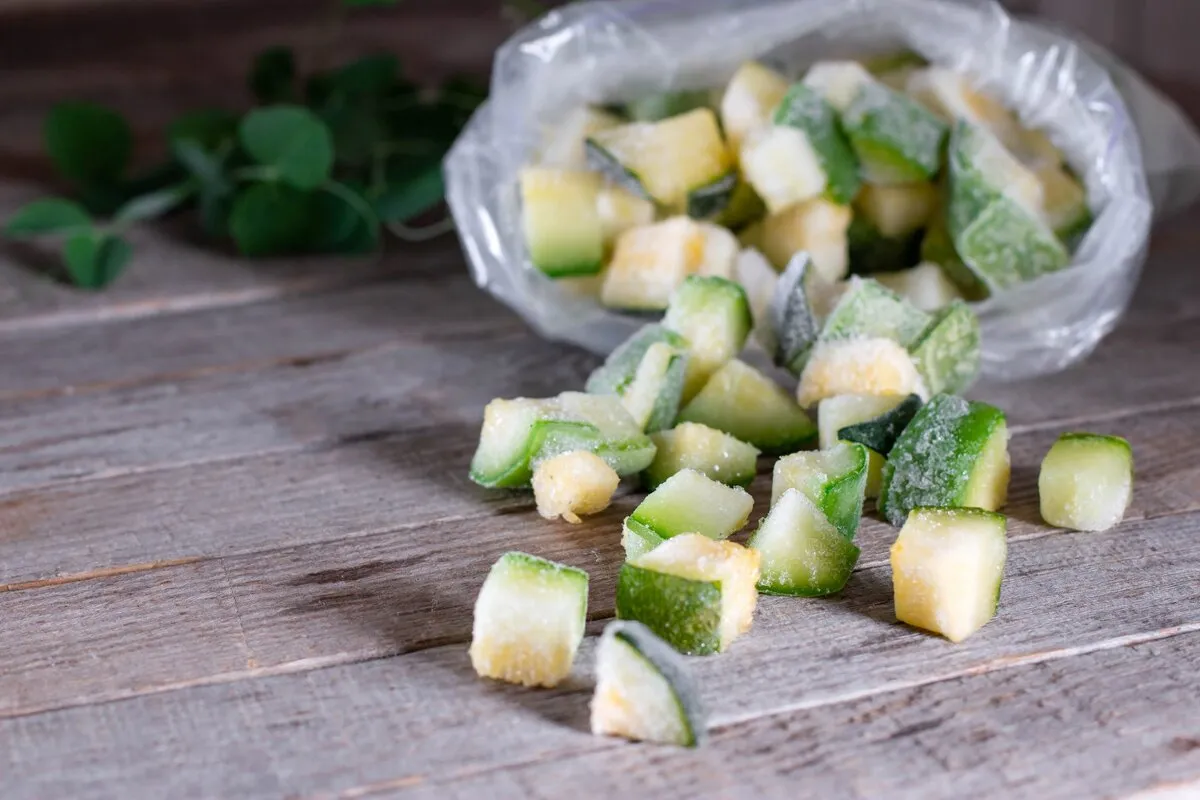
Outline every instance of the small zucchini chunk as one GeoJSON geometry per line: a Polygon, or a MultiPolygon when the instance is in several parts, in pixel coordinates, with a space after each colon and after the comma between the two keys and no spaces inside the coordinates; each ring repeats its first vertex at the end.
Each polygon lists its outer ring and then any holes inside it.
{"type": "Polygon", "coordinates": [[[776,126],[791,128],[802,131],[816,155],[826,178],[824,190],[831,201],[847,206],[858,196],[861,186],[858,159],[842,131],[836,111],[819,92],[801,82],[791,87],[775,112],[774,121],[776,126]]]}
{"type": "Polygon", "coordinates": [[[920,257],[922,261],[935,264],[956,287],[967,301],[980,301],[989,297],[991,292],[987,285],[963,260],[959,255],[949,230],[947,217],[943,207],[936,212],[924,234],[921,244],[920,257]]]}
{"type": "Polygon", "coordinates": [[[599,109],[585,106],[574,109],[565,116],[560,123],[549,129],[543,143],[539,161],[539,166],[576,170],[587,169],[585,146],[585,140],[594,133],[621,125],[622,121],[619,117],[599,109]]]}
{"type": "Polygon", "coordinates": [[[601,294],[602,303],[610,307],[634,310],[664,310],[677,288],[692,274],[731,277],[739,245],[732,233],[718,226],[694,221],[686,217],[675,217],[655,224],[630,228],[618,237],[612,259],[606,271],[601,294]]]}
{"type": "Polygon", "coordinates": [[[820,156],[804,131],[797,128],[782,126],[772,126],[755,131],[743,143],[739,156],[742,171],[747,180],[764,202],[769,212],[777,213],[795,204],[820,196],[825,190],[828,180],[820,156]]]}
{"type": "Polygon", "coordinates": [[[932,317],[873,279],[852,276],[836,304],[825,320],[820,336],[822,342],[884,338],[894,341],[903,347],[912,346],[928,328],[932,317]]]}
{"type": "Polygon", "coordinates": [[[772,484],[772,506],[779,502],[789,489],[798,489],[811,501],[846,540],[852,541],[857,532],[862,513],[868,466],[868,453],[865,447],[857,443],[842,441],[827,450],[797,453],[778,460],[774,468],[772,484]]]}
{"type": "Polygon", "coordinates": [[[876,273],[869,276],[907,300],[918,309],[931,313],[943,308],[956,300],[964,299],[962,292],[956,284],[950,280],[943,268],[933,262],[924,262],[915,267],[894,272],[876,273]]]}
{"type": "Polygon", "coordinates": [[[683,397],[685,403],[695,396],[715,372],[741,352],[753,326],[753,319],[746,293],[738,283],[723,277],[692,276],[686,279],[672,296],[663,321],[663,326],[679,335],[687,344],[687,363],[683,397]]]}
{"type": "Polygon", "coordinates": [[[701,391],[680,413],[679,422],[697,422],[727,433],[769,455],[779,455],[794,452],[813,441],[818,433],[815,424],[784,390],[768,377],[740,360],[733,360],[726,364],[712,376],[701,391]]]}
{"type": "Polygon", "coordinates": [[[570,674],[575,655],[583,637],[587,611],[588,575],[584,571],[524,553],[508,552],[492,566],[475,602],[472,640],[469,651],[473,667],[480,676],[528,686],[554,687],[570,674]]]}
{"type": "Polygon", "coordinates": [[[672,429],[652,434],[651,439],[657,449],[654,460],[642,475],[643,483],[651,492],[681,470],[695,470],[714,480],[730,486],[748,486],[757,474],[757,460],[760,453],[757,448],[719,430],[698,423],[684,422],[672,429]]]}
{"type": "Polygon", "coordinates": [[[1046,220],[1057,236],[1068,248],[1072,248],[1086,233],[1094,219],[1088,204],[1086,191],[1079,181],[1061,165],[1050,165],[1036,171],[1043,188],[1043,208],[1046,220]]]}
{"type": "Polygon", "coordinates": [[[826,398],[847,394],[900,395],[918,394],[923,397],[928,396],[923,381],[909,352],[894,340],[886,338],[860,338],[821,342],[815,347],[802,372],[797,390],[797,401],[802,408],[810,408],[826,398]]]}
{"type": "Polygon", "coordinates": [[[696,687],[683,657],[640,622],[619,620],[608,623],[601,637],[596,652],[596,687],[590,706],[591,733],[686,747],[697,747],[706,736],[706,714],[696,687]]]}
{"type": "Polygon", "coordinates": [[[687,355],[687,342],[676,333],[655,323],[643,327],[610,354],[603,364],[592,373],[586,384],[587,393],[603,395],[616,395],[637,424],[650,433],[670,427],[678,413],[683,388],[687,355]]]}
{"type": "Polygon", "coordinates": [[[773,506],[747,545],[761,554],[761,575],[757,588],[762,594],[801,596],[823,596],[838,592],[845,586],[859,558],[860,549],[837,530],[806,494],[796,488],[789,488],[773,506]]]}
{"type": "Polygon", "coordinates": [[[735,266],[734,280],[745,290],[748,301],[754,326],[754,332],[764,343],[769,341],[773,334],[770,327],[770,307],[780,276],[762,254],[756,248],[745,248],[739,253],[735,266]]]}
{"type": "Polygon", "coordinates": [[[855,202],[855,209],[878,230],[881,235],[889,239],[903,239],[925,228],[942,200],[935,184],[927,181],[922,182],[887,186],[877,185],[865,185],[855,202]]]}
{"type": "Polygon", "coordinates": [[[606,252],[611,252],[621,234],[633,228],[650,225],[655,221],[657,211],[653,203],[613,184],[604,184],[598,192],[596,201],[603,239],[606,252]]]}
{"type": "Polygon", "coordinates": [[[736,182],[734,159],[721,136],[716,116],[710,108],[701,108],[653,123],[636,122],[597,132],[587,139],[588,164],[592,168],[630,191],[652,200],[674,213],[687,213],[691,203],[699,202],[712,207],[717,187],[724,187],[726,202],[736,182]]]}
{"type": "Polygon", "coordinates": [[[1038,177],[1009,153],[998,140],[984,129],[960,122],[953,132],[949,154],[949,181],[948,226],[958,255],[979,281],[994,293],[1068,266],[1070,254],[1042,218],[1043,189],[1038,177]]]}
{"type": "Polygon", "coordinates": [[[1002,515],[974,508],[934,509],[918,508],[912,510],[891,549],[890,558],[893,575],[895,611],[899,621],[943,636],[952,642],[961,642],[984,626],[996,614],[1006,559],[1006,519],[1002,515]]]}
{"type": "Polygon", "coordinates": [[[557,455],[539,462],[535,468],[531,480],[538,513],[545,519],[561,518],[572,524],[579,524],[581,516],[599,513],[608,507],[619,485],[620,477],[605,461],[589,451],[576,451],[557,455]]]}
{"type": "Polygon", "coordinates": [[[648,531],[663,541],[683,534],[696,533],[715,540],[725,539],[746,525],[753,506],[753,498],[743,488],[728,486],[716,481],[695,470],[687,469],[678,472],[660,485],[643,500],[626,521],[625,527],[652,544],[655,540],[643,535],[648,531]]]}
{"type": "Polygon", "coordinates": [[[796,254],[776,283],[769,310],[770,318],[769,335],[765,340],[769,352],[773,354],[776,365],[785,368],[794,375],[799,375],[804,367],[812,347],[816,344],[825,316],[847,287],[845,283],[826,283],[819,275],[807,253],[801,252],[796,254]]]}
{"type": "Polygon", "coordinates": [[[798,252],[807,252],[812,260],[815,271],[828,284],[844,278],[849,267],[848,232],[853,214],[849,207],[830,202],[822,198],[815,198],[790,207],[765,218],[758,244],[761,251],[778,271],[783,271],[798,252]]]}
{"type": "Polygon", "coordinates": [[[715,541],[699,534],[684,534],[670,539],[639,558],[624,563],[618,574],[616,593],[616,612],[618,619],[639,620],[675,649],[686,655],[707,655],[726,651],[735,638],[751,628],[757,597],[756,585],[760,576],[760,554],[730,541],[715,541]]]}
{"type": "Polygon", "coordinates": [[[654,445],[624,408],[619,397],[566,392],[556,397],[545,399],[494,399],[485,409],[479,444],[471,462],[470,478],[486,488],[529,488],[534,463],[561,453],[582,450],[594,452],[622,476],[640,472],[653,461],[654,445]]]}
{"type": "Polygon", "coordinates": [[[1133,474],[1133,456],[1129,443],[1121,437],[1084,433],[1066,433],[1058,439],[1043,460],[1039,477],[1039,492],[1042,518],[1050,525],[1080,531],[1101,531],[1109,529],[1121,522],[1132,498],[1133,474]]]}
{"type": "Polygon", "coordinates": [[[989,511],[997,511],[1006,502],[1010,468],[1007,425],[1004,414],[998,408],[979,402],[970,402],[958,396],[942,394],[934,397],[921,409],[900,436],[888,457],[879,506],[882,513],[893,526],[901,527],[913,508],[977,508],[989,511]]]}
{"type": "Polygon", "coordinates": [[[537,269],[551,277],[563,277],[596,274],[604,267],[604,231],[596,205],[601,183],[595,172],[540,168],[525,168],[520,175],[523,233],[530,260],[537,269]]]}
{"type": "Polygon", "coordinates": [[[944,67],[930,66],[911,73],[904,90],[914,99],[948,125],[953,125],[961,120],[987,129],[1003,140],[1010,140],[1018,127],[1015,117],[999,100],[971,85],[967,77],[957,71],[944,67]]]}
{"type": "Polygon", "coordinates": [[[963,301],[955,300],[934,314],[932,320],[911,347],[911,353],[928,391],[933,394],[945,393],[962,394],[975,382],[980,370],[980,324],[975,312],[963,301]]]}
{"type": "Polygon", "coordinates": [[[789,82],[783,75],[757,62],[751,61],[741,65],[730,81],[720,102],[720,113],[722,126],[731,147],[735,152],[739,151],[744,140],[753,133],[769,126],[775,110],[788,91],[789,82]]]}
{"type": "Polygon", "coordinates": [[[940,170],[942,146],[948,131],[946,125],[931,112],[907,96],[879,82],[856,62],[822,62],[813,66],[803,82],[820,93],[841,114],[841,125],[857,156],[863,181],[869,184],[890,185],[924,181],[934,178],[940,170]]]}
{"type": "Polygon", "coordinates": [[[922,403],[918,395],[903,396],[897,395],[878,396],[859,394],[850,394],[823,399],[818,405],[818,419],[821,450],[831,449],[841,440],[858,442],[868,448],[868,463],[865,496],[868,500],[879,496],[885,459],[900,431],[906,426],[922,403]]]}

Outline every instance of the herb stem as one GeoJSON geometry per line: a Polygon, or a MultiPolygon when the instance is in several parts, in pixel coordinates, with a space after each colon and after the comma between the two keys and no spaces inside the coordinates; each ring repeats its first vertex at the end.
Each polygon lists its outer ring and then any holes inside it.
{"type": "Polygon", "coordinates": [[[398,238],[407,242],[416,243],[430,240],[455,230],[455,224],[452,215],[447,217],[435,223],[425,226],[414,228],[399,222],[387,222],[387,228],[398,238]]]}

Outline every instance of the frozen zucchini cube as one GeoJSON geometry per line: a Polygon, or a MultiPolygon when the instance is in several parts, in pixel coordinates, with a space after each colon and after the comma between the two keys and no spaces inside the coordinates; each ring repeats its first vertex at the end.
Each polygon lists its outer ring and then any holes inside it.
{"type": "Polygon", "coordinates": [[[931,321],[930,315],[918,309],[906,300],[874,280],[853,276],[846,283],[846,287],[824,323],[819,339],[824,342],[856,339],[863,340],[878,338],[890,339],[905,347],[912,346],[927,329],[931,321]]]}
{"type": "Polygon", "coordinates": [[[679,422],[697,422],[725,432],[769,455],[785,454],[796,451],[815,438],[817,431],[812,421],[784,390],[768,377],[741,361],[733,359],[715,373],[696,396],[680,413],[679,422]]]}
{"type": "Polygon", "coordinates": [[[747,180],[764,202],[770,212],[777,213],[792,205],[822,195],[829,180],[816,148],[804,131],[793,127],[773,126],[756,131],[745,140],[740,151],[740,163],[747,180]]]}
{"type": "Polygon", "coordinates": [[[911,354],[926,387],[931,394],[945,393],[958,394],[966,391],[975,382],[980,370],[980,323],[974,311],[963,301],[955,300],[934,314],[928,326],[911,346],[911,354]]]}
{"type": "Polygon", "coordinates": [[[675,217],[656,224],[632,228],[619,236],[612,259],[606,272],[601,297],[603,303],[611,307],[648,310],[665,309],[676,289],[692,274],[725,277],[731,277],[738,250],[738,243],[731,233],[715,225],[697,222],[686,217],[675,217]]]}
{"type": "Polygon", "coordinates": [[[757,472],[758,449],[719,430],[698,423],[684,422],[672,429],[653,434],[651,438],[656,448],[655,459],[643,474],[643,482],[649,490],[654,490],[672,476],[685,469],[695,470],[712,479],[730,486],[745,486],[752,482],[757,472]]]}
{"type": "Polygon", "coordinates": [[[592,172],[542,168],[526,168],[519,174],[522,205],[522,223],[526,248],[533,265],[548,276],[557,277],[595,274],[602,269],[604,256],[604,232],[597,206],[600,178],[592,172]]]}
{"type": "Polygon", "coordinates": [[[684,469],[669,478],[651,492],[626,520],[626,527],[633,528],[638,534],[647,529],[664,540],[683,534],[695,533],[717,540],[727,538],[745,526],[753,507],[753,498],[743,488],[725,485],[695,470],[684,469]]]}
{"type": "Polygon", "coordinates": [[[721,101],[720,108],[722,126],[730,145],[735,151],[739,151],[744,140],[753,133],[770,125],[774,111],[788,91],[789,83],[783,75],[757,62],[750,61],[743,64],[735,73],[727,87],[721,101]]]}
{"type": "Polygon", "coordinates": [[[664,328],[676,332],[687,344],[687,360],[683,399],[687,403],[702,389],[712,375],[741,352],[753,326],[753,319],[745,292],[740,285],[729,279],[717,276],[694,276],[686,279],[672,296],[663,322],[664,328]]]}
{"type": "Polygon", "coordinates": [[[791,487],[776,501],[747,546],[761,554],[761,575],[757,588],[764,594],[802,596],[823,596],[840,591],[850,577],[860,553],[859,548],[837,530],[806,494],[791,487]]]}
{"type": "Polygon", "coordinates": [[[671,426],[678,412],[683,389],[688,345],[682,337],[660,325],[651,324],[643,327],[609,355],[604,364],[592,373],[586,384],[588,393],[619,396],[624,406],[636,423],[646,431],[651,433],[671,426]]]}
{"type": "Polygon", "coordinates": [[[862,513],[868,469],[868,451],[863,445],[840,440],[827,450],[796,453],[778,460],[774,467],[772,485],[772,505],[777,504],[789,489],[798,489],[814,504],[843,537],[852,541],[857,531],[862,513]]]}
{"type": "Polygon", "coordinates": [[[469,651],[473,667],[480,676],[528,686],[554,687],[570,674],[575,655],[583,638],[587,607],[588,575],[584,571],[523,553],[509,552],[492,566],[475,603],[472,640],[469,651]]]}
{"type": "Polygon", "coordinates": [[[913,268],[892,272],[873,274],[869,276],[907,300],[915,307],[928,313],[936,311],[948,305],[955,300],[963,299],[963,295],[958,286],[947,277],[946,271],[938,265],[930,262],[925,262],[913,268]]]}
{"type": "Polygon", "coordinates": [[[855,201],[855,207],[885,238],[898,239],[906,237],[926,227],[941,200],[937,187],[930,181],[886,186],[880,185],[866,185],[855,201]]]}
{"type": "Polygon", "coordinates": [[[818,418],[820,446],[823,451],[832,448],[841,440],[854,441],[868,448],[868,461],[865,497],[871,500],[879,496],[885,459],[895,440],[921,405],[921,399],[917,396],[849,394],[823,399],[818,405],[818,418]]]}
{"type": "Polygon", "coordinates": [[[834,340],[823,342],[815,347],[802,372],[797,390],[797,398],[801,407],[810,408],[825,398],[848,394],[901,395],[917,394],[923,397],[928,396],[924,383],[909,352],[894,340],[885,338],[834,340]]]}
{"type": "Polygon", "coordinates": [[[1101,531],[1109,529],[1121,522],[1132,498],[1133,472],[1132,451],[1128,442],[1120,437],[1085,433],[1067,433],[1057,440],[1043,461],[1039,477],[1039,491],[1042,517],[1048,524],[1058,527],[1083,531],[1101,531]]]}
{"type": "Polygon", "coordinates": [[[538,463],[533,472],[532,485],[538,513],[547,520],[561,518],[572,524],[579,524],[581,516],[599,513],[607,508],[619,485],[620,477],[605,461],[589,451],[575,451],[551,457],[538,463]]]}
{"type": "Polygon", "coordinates": [[[777,270],[783,271],[798,252],[807,252],[813,263],[814,268],[824,281],[832,283],[846,276],[849,262],[847,236],[852,217],[852,209],[820,198],[815,198],[769,216],[764,220],[758,247],[777,270]]]}
{"type": "Polygon", "coordinates": [[[891,550],[896,619],[907,624],[939,634],[957,644],[983,627],[996,613],[1007,552],[1006,519],[1001,515],[978,509],[918,509],[912,511],[891,550]]]}
{"type": "Polygon", "coordinates": [[[603,239],[606,250],[611,250],[619,236],[629,229],[652,224],[656,216],[656,209],[653,203],[618,186],[606,184],[598,191],[596,201],[603,239]]]}
{"type": "Polygon", "coordinates": [[[815,154],[826,177],[825,190],[830,200],[843,205],[851,203],[859,193],[861,183],[857,157],[843,133],[835,110],[818,91],[802,83],[792,86],[776,110],[774,119],[775,125],[802,131],[815,154]]]}

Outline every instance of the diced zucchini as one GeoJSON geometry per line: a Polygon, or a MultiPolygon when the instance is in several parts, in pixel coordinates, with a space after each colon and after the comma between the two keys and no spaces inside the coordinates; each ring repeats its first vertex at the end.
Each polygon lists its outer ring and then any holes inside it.
{"type": "Polygon", "coordinates": [[[611,250],[620,235],[629,229],[652,224],[656,216],[656,208],[652,202],[629,192],[621,187],[606,183],[598,192],[596,203],[602,231],[602,236],[606,250],[611,250]]]}
{"type": "Polygon", "coordinates": [[[991,294],[987,286],[972,269],[965,264],[955,249],[955,243],[950,233],[944,209],[938,209],[931,220],[921,244],[920,257],[922,261],[937,265],[949,280],[954,284],[967,300],[978,301],[985,299],[991,294]]]}
{"type": "Polygon", "coordinates": [[[772,484],[772,505],[776,504],[788,489],[797,489],[806,495],[843,537],[852,541],[856,533],[861,518],[867,477],[868,461],[867,449],[860,444],[841,440],[828,450],[796,453],[778,460],[774,468],[772,484]]]}
{"type": "Polygon", "coordinates": [[[817,274],[807,253],[801,252],[796,254],[777,282],[770,307],[770,348],[776,364],[797,375],[802,370],[819,334],[822,313],[826,310],[821,307],[825,288],[817,274]]]}
{"type": "Polygon", "coordinates": [[[963,299],[962,291],[948,278],[945,269],[928,261],[915,267],[895,272],[877,273],[869,276],[907,300],[918,309],[931,313],[947,306],[954,301],[963,299]]]}
{"type": "MultiPolygon", "coordinates": [[[[827,398],[821,401],[818,407],[820,446],[823,450],[834,447],[847,431],[856,438],[848,439],[868,446],[868,462],[865,495],[867,499],[877,498],[880,492],[885,455],[883,451],[871,448],[881,442],[850,432],[861,423],[886,424],[885,416],[907,401],[905,397],[896,395],[879,396],[856,394],[827,398]]],[[[915,395],[909,395],[915,399],[919,408],[920,398],[915,395]]],[[[888,442],[888,450],[893,442],[888,442]]]]}
{"type": "Polygon", "coordinates": [[[662,544],[666,539],[656,533],[648,527],[627,517],[623,523],[622,538],[622,546],[625,552],[627,561],[635,560],[662,544]]]}
{"type": "Polygon", "coordinates": [[[834,108],[814,89],[801,83],[793,85],[775,112],[774,125],[802,130],[816,154],[826,177],[826,189],[829,199],[843,205],[851,203],[858,194],[861,184],[857,159],[854,152],[841,130],[834,108]]]}
{"type": "Polygon", "coordinates": [[[943,394],[930,399],[903,432],[888,457],[879,507],[884,516],[895,526],[901,526],[913,508],[978,508],[990,511],[997,511],[1006,501],[1010,467],[1007,445],[1008,432],[1004,414],[998,408],[979,402],[969,402],[960,397],[943,394]]]}
{"type": "Polygon", "coordinates": [[[977,315],[964,301],[956,300],[934,313],[932,321],[911,347],[912,356],[930,394],[946,393],[961,394],[973,384],[980,372],[980,327],[977,315]]]}
{"type": "Polygon", "coordinates": [[[687,343],[687,364],[683,398],[685,403],[695,397],[715,372],[741,352],[753,326],[753,320],[746,294],[740,285],[723,277],[706,277],[694,276],[686,279],[671,298],[663,323],[664,327],[679,334],[687,343]]]}
{"type": "Polygon", "coordinates": [[[888,403],[893,406],[870,418],[844,425],[837,432],[838,439],[861,444],[887,458],[899,437],[919,411],[924,403],[918,395],[909,395],[896,404],[895,400],[900,398],[873,398],[878,402],[888,403]]]}
{"type": "Polygon", "coordinates": [[[655,122],[699,109],[712,107],[712,92],[706,90],[683,90],[646,95],[624,105],[625,115],[631,120],[637,122],[655,122]]]}
{"type": "Polygon", "coordinates": [[[820,198],[816,198],[769,216],[764,220],[759,249],[778,270],[783,271],[797,252],[804,251],[809,254],[817,271],[824,281],[832,283],[844,277],[848,267],[847,233],[852,219],[852,209],[820,198]]]}
{"type": "Polygon", "coordinates": [[[686,211],[692,194],[698,190],[711,193],[713,185],[725,180],[734,169],[733,158],[721,136],[716,117],[710,109],[702,108],[654,123],[636,122],[594,133],[587,141],[588,163],[594,169],[633,192],[649,198],[677,213],[686,211]]]}
{"type": "Polygon", "coordinates": [[[534,470],[531,482],[539,515],[547,519],[562,519],[573,524],[581,522],[580,516],[598,513],[607,508],[619,484],[620,478],[608,464],[593,453],[586,451],[575,451],[554,456],[538,463],[534,470]]]}
{"type": "Polygon", "coordinates": [[[822,195],[829,180],[813,142],[804,131],[794,127],[772,126],[754,132],[743,142],[739,157],[742,170],[747,180],[762,199],[771,213],[777,213],[795,204],[822,195]]]}
{"type": "Polygon", "coordinates": [[[1062,165],[1051,165],[1036,172],[1042,184],[1044,213],[1047,221],[1057,237],[1070,248],[1085,234],[1092,223],[1093,217],[1088,205],[1086,192],[1083,186],[1062,165]]]}
{"type": "MultiPolygon", "coordinates": [[[[690,275],[700,270],[707,261],[711,228],[684,217],[675,217],[655,224],[629,229],[617,239],[614,254],[606,272],[601,295],[601,302],[610,307],[647,310],[665,310],[673,292],[690,275]]],[[[717,244],[711,257],[715,266],[719,260],[716,249],[725,249],[724,239],[712,238],[717,244]]]]}
{"type": "Polygon", "coordinates": [[[1120,523],[1131,501],[1133,478],[1133,458],[1129,442],[1119,437],[1085,433],[1067,433],[1058,438],[1043,461],[1039,477],[1039,492],[1042,517],[1049,525],[1081,531],[1104,531],[1120,523]]]}
{"type": "Polygon", "coordinates": [[[570,674],[575,655],[583,637],[587,610],[588,576],[584,571],[519,552],[508,552],[492,566],[475,602],[472,640],[469,651],[473,667],[480,676],[528,686],[554,687],[570,674]]]}
{"type": "Polygon", "coordinates": [[[760,575],[760,554],[730,541],[716,541],[697,534],[685,534],[670,539],[638,559],[624,563],[618,574],[616,593],[616,614],[619,619],[630,619],[642,622],[679,652],[689,655],[706,655],[725,651],[737,636],[750,629],[757,600],[756,586],[760,575]]]}
{"type": "Polygon", "coordinates": [[[596,687],[590,707],[590,725],[593,734],[619,736],[627,739],[690,747],[699,746],[705,735],[705,710],[682,657],[644,625],[635,621],[613,621],[606,626],[598,645],[596,655],[596,687]]]}
{"type": "Polygon", "coordinates": [[[930,325],[930,316],[875,280],[853,276],[848,280],[846,289],[826,319],[819,338],[821,342],[855,339],[888,338],[905,347],[913,345],[930,325]]]}
{"type": "Polygon", "coordinates": [[[623,122],[617,116],[592,107],[581,107],[572,111],[557,125],[551,128],[544,141],[539,161],[541,166],[577,170],[587,169],[585,141],[589,136],[602,130],[619,126],[623,122]]]}
{"type": "Polygon", "coordinates": [[[702,259],[696,270],[696,274],[703,277],[712,277],[733,280],[736,262],[740,247],[738,240],[732,232],[716,224],[698,223],[704,234],[704,249],[702,259]]]}
{"type": "Polygon", "coordinates": [[[763,334],[769,332],[771,304],[780,276],[762,254],[755,248],[745,248],[739,254],[735,264],[735,280],[742,287],[746,294],[756,332],[763,334]]]}
{"type": "Polygon", "coordinates": [[[685,533],[696,533],[712,539],[725,539],[746,525],[753,506],[753,498],[742,488],[723,484],[696,470],[685,469],[676,473],[652,491],[632,513],[630,519],[666,540],[685,533]]]}
{"type": "Polygon", "coordinates": [[[858,158],[862,178],[866,183],[886,185],[912,183],[931,179],[939,173],[941,149],[947,133],[947,126],[929,111],[905,95],[877,81],[856,62],[824,62],[813,66],[803,82],[819,92],[840,112],[842,128],[858,158]]]}
{"type": "Polygon", "coordinates": [[[651,433],[671,426],[678,412],[683,388],[688,346],[686,340],[678,334],[660,325],[652,324],[643,327],[609,355],[604,364],[593,372],[586,383],[586,390],[592,394],[617,395],[636,423],[651,433]]]}
{"type": "Polygon", "coordinates": [[[959,257],[991,291],[998,291],[1062,268],[1069,263],[1069,253],[1041,218],[1042,189],[1036,175],[1010,155],[996,138],[983,129],[959,123],[952,138],[950,148],[950,191],[948,225],[959,257]]]}
{"type": "Polygon", "coordinates": [[[822,342],[814,348],[801,374],[796,396],[801,407],[807,408],[815,405],[825,398],[848,394],[898,395],[918,394],[925,398],[927,393],[919,373],[908,351],[894,340],[883,338],[868,339],[851,339],[822,342]]]}
{"type": "Polygon", "coordinates": [[[1004,516],[975,508],[937,509],[918,508],[912,511],[891,550],[890,557],[893,576],[895,610],[898,621],[939,634],[957,644],[983,627],[996,614],[1007,553],[1006,520],[1004,516]]]}
{"type": "Polygon", "coordinates": [[[686,469],[696,470],[712,479],[731,486],[746,486],[755,478],[759,449],[723,432],[698,423],[685,422],[670,430],[653,434],[651,438],[656,448],[655,459],[643,474],[643,482],[649,490],[654,490],[675,474],[686,469]]]}
{"type": "Polygon", "coordinates": [[[933,182],[922,182],[887,186],[877,185],[865,185],[855,202],[855,209],[885,237],[893,239],[904,238],[926,227],[940,202],[939,192],[933,182]]]}
{"type": "Polygon", "coordinates": [[[789,83],[784,76],[757,62],[745,62],[735,73],[726,89],[720,104],[721,121],[726,135],[733,150],[739,153],[743,141],[752,133],[769,126],[775,109],[788,91],[789,83]]]}
{"type": "Polygon", "coordinates": [[[727,205],[714,220],[717,224],[734,231],[742,229],[763,218],[767,212],[765,203],[748,182],[739,178],[727,205]]]}
{"type": "Polygon", "coordinates": [[[494,399],[485,409],[479,444],[471,464],[470,476],[476,483],[489,488],[520,488],[529,486],[535,461],[566,452],[584,450],[593,451],[622,476],[642,471],[653,461],[654,446],[616,397],[566,392],[557,397],[546,399],[494,399]]]}
{"type": "Polygon", "coordinates": [[[1002,139],[1007,139],[1017,124],[1014,116],[1001,102],[971,85],[968,79],[960,73],[945,67],[932,66],[914,72],[910,75],[906,88],[907,93],[947,124],[953,125],[962,119],[973,125],[986,128],[1002,139]]]}
{"type": "Polygon", "coordinates": [[[737,171],[731,171],[710,183],[692,190],[688,195],[685,211],[689,217],[700,220],[712,220],[721,218],[728,210],[737,194],[737,189],[741,182],[737,171]]]}
{"type": "Polygon", "coordinates": [[[860,549],[835,528],[806,494],[793,487],[780,496],[747,545],[761,554],[761,575],[757,588],[763,594],[802,596],[822,596],[836,593],[844,587],[852,572],[860,554],[860,549]]]}
{"type": "Polygon", "coordinates": [[[597,197],[600,190],[600,178],[592,172],[542,168],[527,168],[521,171],[522,224],[526,246],[531,261],[536,268],[552,277],[596,274],[603,268],[604,246],[603,226],[597,208],[597,197]]]}
{"type": "Polygon", "coordinates": [[[697,422],[725,432],[769,455],[778,455],[794,452],[813,440],[818,432],[812,421],[784,390],[768,377],[739,360],[732,360],[716,372],[700,392],[680,413],[679,422],[697,422]]]}
{"type": "Polygon", "coordinates": [[[854,217],[847,233],[848,245],[849,269],[852,274],[874,277],[903,269],[916,264],[919,259],[922,237],[920,232],[907,234],[898,238],[885,237],[874,224],[861,214],[854,217]]]}

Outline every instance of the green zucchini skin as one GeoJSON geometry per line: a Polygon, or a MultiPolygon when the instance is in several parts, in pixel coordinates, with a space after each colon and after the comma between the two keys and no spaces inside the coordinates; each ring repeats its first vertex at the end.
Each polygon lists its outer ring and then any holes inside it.
{"type": "Polygon", "coordinates": [[[737,188],[739,179],[736,171],[731,171],[710,184],[691,190],[687,197],[686,214],[692,218],[702,220],[709,220],[717,218],[728,208],[737,188]]]}
{"type": "Polygon", "coordinates": [[[802,83],[796,83],[789,90],[775,112],[774,125],[796,128],[804,132],[817,156],[827,177],[826,195],[835,203],[848,206],[855,198],[861,187],[858,160],[839,123],[835,109],[817,91],[802,83]]]}
{"type": "Polygon", "coordinates": [[[891,451],[896,441],[924,404],[919,396],[914,394],[907,397],[895,408],[873,420],[842,428],[838,432],[839,439],[858,443],[886,457],[891,451]]]}
{"type": "Polygon", "coordinates": [[[618,619],[631,619],[641,622],[676,650],[686,655],[708,655],[720,652],[721,590],[718,583],[693,580],[636,566],[627,562],[619,569],[616,594],[616,612],[618,619]]]}

